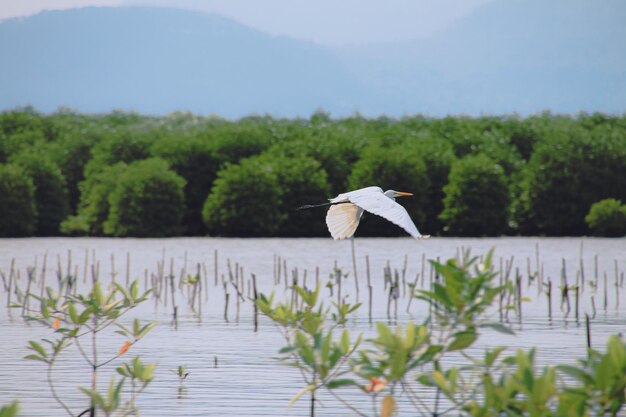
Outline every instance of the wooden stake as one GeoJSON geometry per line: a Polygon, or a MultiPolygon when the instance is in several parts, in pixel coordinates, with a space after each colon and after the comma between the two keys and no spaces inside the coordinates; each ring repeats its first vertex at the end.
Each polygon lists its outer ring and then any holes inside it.
{"type": "Polygon", "coordinates": [[[411,288],[410,289],[409,300],[408,302],[406,311],[410,314],[410,308],[413,298],[415,297],[417,284],[420,274],[418,273],[417,272],[413,283],[411,288]]]}
{"type": "Polygon", "coordinates": [[[130,251],[127,252],[126,267],[126,285],[128,288],[130,281],[130,251]]]}
{"type": "Polygon", "coordinates": [[[577,286],[574,287],[575,291],[575,318],[577,325],[579,322],[579,287],[577,286]]]}
{"type": "Polygon", "coordinates": [[[218,253],[217,249],[215,250],[214,251],[214,286],[217,286],[218,284],[218,253]]]}
{"type": "Polygon", "coordinates": [[[351,244],[351,251],[353,267],[353,271],[355,282],[356,296],[356,300],[358,303],[359,299],[359,285],[358,278],[356,261],[355,248],[354,238],[350,238],[351,244]]]}
{"type": "Polygon", "coordinates": [[[258,332],[258,308],[257,303],[258,295],[257,291],[256,278],[255,274],[251,274],[252,278],[253,292],[254,320],[254,332],[258,332]]]}
{"type": "Polygon", "coordinates": [[[609,306],[609,300],[608,287],[607,282],[606,271],[604,271],[604,311],[606,311],[609,306]]]}
{"type": "Polygon", "coordinates": [[[549,321],[552,321],[552,282],[550,278],[548,278],[548,288],[546,293],[548,300],[548,315],[549,321]]]}
{"type": "MultiPolygon", "coordinates": [[[[47,250],[44,256],[40,280],[41,290],[40,295],[43,299],[45,288],[46,275],[47,265],[47,257],[48,255],[47,250]]],[[[86,277],[86,273],[85,271],[85,275],[86,277]]],[[[84,267],[87,268],[87,266],[84,267]]]]}
{"type": "Polygon", "coordinates": [[[584,242],[585,241],[581,240],[580,249],[580,264],[579,269],[580,267],[581,285],[581,292],[584,292],[585,280],[584,266],[583,255],[583,246],[584,242]]]}
{"type": "Polygon", "coordinates": [[[587,314],[585,314],[586,328],[586,337],[587,345],[588,349],[591,349],[592,346],[591,341],[591,333],[589,315],[587,314]]]}

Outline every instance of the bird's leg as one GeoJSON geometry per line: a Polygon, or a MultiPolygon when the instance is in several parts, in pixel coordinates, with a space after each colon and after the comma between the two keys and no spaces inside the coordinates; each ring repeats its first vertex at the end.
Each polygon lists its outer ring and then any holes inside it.
{"type": "Polygon", "coordinates": [[[350,201],[342,201],[338,202],[330,202],[312,205],[304,205],[296,208],[295,210],[312,209],[310,208],[322,207],[340,204],[350,203],[350,201]]]}

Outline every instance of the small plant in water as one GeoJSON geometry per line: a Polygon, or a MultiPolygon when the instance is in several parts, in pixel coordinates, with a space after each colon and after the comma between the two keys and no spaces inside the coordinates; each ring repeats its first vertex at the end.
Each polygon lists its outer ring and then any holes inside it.
{"type": "Polygon", "coordinates": [[[52,329],[56,338],[52,340],[43,339],[43,344],[32,339],[29,343],[29,349],[33,352],[24,358],[45,363],[47,368],[47,381],[54,398],[70,416],[95,416],[99,409],[105,416],[137,414],[136,398],[152,380],[155,364],[144,364],[138,356],[116,368],[121,379],[111,378],[107,391],[103,395],[98,388],[98,374],[100,369],[124,355],[155,326],[156,322],[142,323],[136,318],[130,328],[119,323],[119,318],[147,299],[150,290],[140,295],[137,281],[133,282],[128,288],[114,282],[108,290],[103,290],[99,281],[94,280],[92,290],[86,295],[74,295],[64,289],[62,283],[58,294],[48,286],[45,296],[27,295],[40,301],[40,308],[38,312],[31,311],[27,319],[36,321],[52,329]],[[54,376],[54,367],[62,352],[66,352],[70,346],[75,346],[77,355],[87,364],[91,378],[91,387],[80,387],[81,391],[87,395],[90,404],[88,408],[78,413],[72,410],[56,392],[57,381],[54,376]],[[102,354],[99,344],[99,335],[111,326],[119,328],[116,332],[126,338],[115,353],[102,354]],[[130,379],[129,398],[122,401],[122,391],[130,379]]]}
{"type": "Polygon", "coordinates": [[[172,372],[176,373],[179,379],[179,381],[182,385],[183,382],[188,376],[190,374],[187,370],[187,366],[185,365],[179,365],[176,370],[172,370],[172,372]]]}
{"type": "Polygon", "coordinates": [[[576,365],[536,368],[536,350],[518,350],[512,355],[504,356],[505,346],[486,349],[482,355],[469,354],[468,349],[475,344],[483,328],[509,334],[513,332],[503,324],[488,322],[488,311],[505,291],[512,291],[509,286],[496,286],[490,251],[482,262],[466,253],[460,261],[452,259],[443,264],[431,262],[440,277],[429,290],[416,290],[414,296],[430,304],[433,314],[421,324],[408,323],[391,328],[383,323],[376,323],[377,335],[361,348],[361,336],[351,345],[349,332],[344,327],[339,343],[332,338],[332,330],[345,321],[356,308],[346,307],[331,315],[332,322],[327,319],[328,311],[318,304],[317,296],[319,289],[310,294],[296,287],[305,302],[303,311],[293,304],[274,304],[273,297],[262,296],[258,303],[261,311],[279,325],[287,344],[281,351],[280,362],[299,368],[307,384],[291,402],[307,392],[311,393],[311,417],[315,411],[315,392],[323,387],[357,416],[390,417],[398,411],[399,405],[415,409],[409,414],[418,416],[525,417],[563,417],[618,416],[624,405],[626,393],[626,345],[620,336],[610,337],[606,354],[590,349],[587,357],[576,365]],[[351,403],[340,397],[341,388],[358,388],[370,400],[351,403]],[[459,362],[460,357],[464,362],[462,366],[448,364],[459,362]],[[451,355],[455,357],[454,361],[443,360],[451,355]]]}
{"type": "MultiPolygon", "coordinates": [[[[337,322],[327,326],[327,317],[329,312],[322,304],[318,303],[320,288],[319,284],[313,292],[297,286],[293,287],[303,301],[301,309],[294,303],[280,303],[274,304],[273,296],[267,297],[262,294],[257,302],[261,312],[271,319],[278,325],[287,344],[280,352],[279,360],[287,365],[295,367],[300,371],[306,386],[291,400],[290,405],[307,393],[310,393],[310,415],[314,417],[318,390],[322,388],[330,389],[342,384],[341,377],[349,372],[348,368],[344,366],[359,345],[361,340],[359,335],[353,344],[347,329],[343,329],[339,338],[335,338],[334,331],[338,324],[337,322]]],[[[346,312],[355,310],[358,306],[351,306],[343,304],[344,309],[337,306],[338,310],[334,317],[345,318],[346,312]]]]}
{"type": "Polygon", "coordinates": [[[19,406],[17,401],[15,401],[8,405],[0,407],[0,417],[16,417],[19,410],[19,406]]]}

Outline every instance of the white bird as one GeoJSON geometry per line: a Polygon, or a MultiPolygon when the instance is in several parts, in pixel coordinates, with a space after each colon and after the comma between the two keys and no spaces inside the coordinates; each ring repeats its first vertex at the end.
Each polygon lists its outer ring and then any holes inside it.
{"type": "Polygon", "coordinates": [[[341,194],[325,203],[317,205],[309,205],[298,208],[301,209],[330,205],[326,218],[327,227],[333,239],[339,240],[353,237],[364,211],[378,215],[399,226],[416,239],[425,239],[431,236],[421,234],[411,219],[405,208],[394,201],[396,197],[414,195],[410,193],[390,190],[384,192],[380,187],[372,186],[341,194]]]}

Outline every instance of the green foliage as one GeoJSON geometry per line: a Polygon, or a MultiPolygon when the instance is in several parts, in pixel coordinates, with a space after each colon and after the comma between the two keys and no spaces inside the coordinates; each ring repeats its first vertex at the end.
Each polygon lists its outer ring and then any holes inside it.
{"type": "Polygon", "coordinates": [[[626,205],[622,204],[621,201],[614,199],[604,199],[592,205],[589,212],[585,218],[585,220],[593,234],[600,236],[619,237],[626,235],[626,205]]]}
{"type": "Polygon", "coordinates": [[[0,417],[16,417],[18,414],[19,409],[19,405],[17,401],[15,401],[10,404],[5,406],[0,407],[0,417]]]}
{"type": "Polygon", "coordinates": [[[626,400],[626,345],[621,337],[613,336],[608,341],[606,354],[591,349],[587,358],[579,361],[579,366],[560,366],[559,370],[576,380],[576,385],[567,387],[561,394],[558,411],[559,415],[570,416],[596,415],[601,416],[608,415],[613,417],[617,416],[622,409],[626,400]]]}
{"type": "MultiPolygon", "coordinates": [[[[426,165],[420,156],[409,152],[402,146],[384,147],[376,144],[364,149],[361,159],[354,166],[349,181],[349,189],[356,189],[374,185],[378,185],[384,190],[393,189],[397,191],[411,192],[415,196],[404,199],[400,202],[407,210],[414,222],[418,225],[422,224],[425,218],[424,208],[431,204],[428,199],[430,186],[429,179],[426,172],[426,165]]],[[[388,236],[401,234],[400,229],[394,226],[390,226],[389,222],[377,216],[365,216],[357,232],[360,235],[388,236]]],[[[429,233],[429,231],[422,229],[423,233],[429,233]]]]}
{"type": "Polygon", "coordinates": [[[158,158],[154,158],[129,164],[116,181],[116,185],[108,197],[110,207],[108,219],[104,222],[104,233],[115,236],[161,237],[179,234],[181,227],[180,223],[184,212],[184,196],[183,191],[185,180],[170,170],[166,162],[158,158]]]}
{"type": "MultiPolygon", "coordinates": [[[[321,110],[308,119],[281,119],[255,115],[230,122],[215,116],[204,117],[180,112],[158,118],[123,112],[93,115],[79,114],[64,109],[49,115],[39,114],[30,107],[0,114],[0,164],[35,155],[58,165],[64,178],[69,205],[62,231],[69,234],[104,235],[103,224],[109,217],[107,180],[102,173],[119,164],[126,165],[153,157],[165,159],[172,170],[185,179],[182,228],[174,232],[194,235],[213,234],[247,236],[316,236],[323,233],[323,210],[293,214],[290,208],[319,202],[354,188],[373,185],[416,193],[415,198],[401,200],[420,229],[431,234],[475,235],[524,234],[583,235],[591,231],[584,219],[593,203],[610,198],[625,201],[626,117],[599,114],[557,115],[545,113],[523,118],[517,116],[449,117],[437,119],[418,115],[396,119],[385,117],[367,119],[357,114],[349,118],[335,119],[321,110]],[[233,223],[233,204],[221,207],[214,204],[222,197],[211,197],[213,214],[208,222],[205,204],[220,172],[246,171],[247,167],[234,169],[253,156],[265,158],[254,163],[273,167],[277,174],[263,175],[262,184],[279,183],[264,190],[274,195],[267,201],[282,202],[280,216],[260,210],[254,198],[237,199],[237,205],[253,205],[237,210],[262,216],[244,228],[233,223]],[[466,160],[478,157],[490,159],[502,172],[487,176],[498,183],[498,195],[483,192],[484,180],[477,178],[470,181],[453,180],[450,174],[457,159],[466,160]],[[296,201],[297,194],[285,194],[281,188],[289,185],[282,172],[294,172],[294,187],[299,183],[312,192],[301,201],[296,201]],[[305,161],[313,176],[305,185],[294,160],[305,161]],[[465,188],[480,189],[471,205],[466,199],[474,198],[465,188]],[[455,192],[453,199],[444,192],[444,187],[455,192]],[[507,192],[501,192],[501,180],[506,184],[507,192]],[[496,220],[485,225],[485,218],[496,220]]],[[[358,233],[362,235],[395,235],[385,220],[366,215],[358,233]]],[[[56,224],[61,212],[49,212],[55,221],[41,220],[40,225],[56,224]]],[[[57,231],[32,231],[27,233],[49,234],[57,231]]],[[[50,189],[49,196],[62,195],[50,189]]]]}
{"type": "Polygon", "coordinates": [[[626,344],[621,336],[609,337],[606,352],[589,349],[587,357],[576,364],[538,367],[535,348],[527,351],[519,349],[512,355],[504,356],[507,347],[499,346],[477,354],[470,350],[480,335],[481,329],[488,328],[505,333],[513,333],[501,323],[490,323],[487,318],[497,299],[514,288],[495,286],[496,276],[491,263],[492,251],[481,258],[471,257],[467,251],[461,259],[451,259],[444,263],[430,261],[438,274],[430,291],[418,290],[415,295],[429,304],[434,315],[418,326],[412,322],[392,328],[385,323],[376,323],[376,335],[365,344],[359,336],[354,344],[348,330],[344,327],[339,338],[333,338],[333,331],[347,323],[348,317],[358,306],[334,306],[339,312],[331,315],[320,303],[319,286],[313,291],[295,286],[289,302],[276,303],[273,296],[261,295],[257,303],[261,312],[277,324],[286,342],[278,358],[281,363],[298,368],[306,386],[292,398],[292,404],[308,392],[311,396],[310,416],[314,416],[317,391],[326,389],[355,415],[391,416],[400,407],[412,409],[408,415],[453,415],[477,417],[507,416],[516,417],[560,417],[619,416],[626,401],[626,344]],[[360,389],[364,396],[355,400],[355,388],[360,389]],[[350,401],[342,396],[343,391],[350,394],[350,401]],[[424,401],[425,396],[435,401],[424,401]]]}
{"type": "Polygon", "coordinates": [[[508,207],[510,200],[505,175],[502,167],[483,154],[475,156],[468,156],[454,163],[450,172],[449,182],[444,188],[445,195],[444,204],[445,208],[440,217],[445,223],[447,232],[452,235],[469,236],[492,236],[502,234],[506,231],[508,207]]]}
{"type": "MultiPolygon", "coordinates": [[[[312,405],[311,413],[314,414],[314,406],[317,390],[323,387],[330,389],[356,384],[353,380],[341,378],[349,372],[344,366],[361,342],[361,335],[353,343],[347,330],[343,329],[339,338],[335,338],[333,334],[337,324],[325,327],[329,310],[325,309],[319,301],[320,285],[311,293],[302,287],[294,286],[293,291],[301,297],[302,303],[280,303],[274,304],[273,295],[268,298],[262,294],[257,302],[260,311],[280,326],[287,345],[281,349],[279,360],[285,364],[299,369],[306,386],[291,399],[292,404],[306,393],[310,393],[312,405]]],[[[354,311],[359,306],[347,306],[345,310],[354,311]]]]}
{"type": "Polygon", "coordinates": [[[215,155],[209,140],[202,137],[198,134],[188,134],[186,135],[169,135],[162,138],[153,145],[151,149],[152,154],[165,160],[170,164],[171,168],[186,181],[184,190],[186,210],[182,222],[185,234],[192,235],[203,235],[206,230],[201,214],[203,205],[220,168],[221,162],[215,155]]]}
{"type": "Polygon", "coordinates": [[[272,136],[266,129],[266,124],[268,120],[249,118],[249,120],[243,119],[237,124],[223,125],[216,129],[211,129],[206,132],[211,146],[212,152],[216,160],[222,165],[229,163],[236,163],[245,158],[260,154],[271,146],[273,140],[272,136]]]}
{"type": "Polygon", "coordinates": [[[77,131],[72,128],[72,130],[62,133],[57,140],[49,146],[50,151],[50,156],[60,169],[66,180],[66,184],[68,195],[69,207],[71,214],[77,211],[79,202],[81,197],[79,185],[85,178],[84,173],[85,167],[92,156],[91,152],[94,142],[100,141],[100,137],[93,130],[89,131],[77,131]]]}
{"type": "MultiPolygon", "coordinates": [[[[404,143],[406,153],[411,155],[416,159],[421,158],[424,162],[429,185],[427,192],[426,204],[421,205],[425,217],[418,227],[426,233],[433,234],[441,234],[443,227],[443,223],[439,217],[444,208],[444,193],[443,188],[448,183],[448,179],[451,167],[455,159],[452,146],[450,143],[439,140],[432,136],[427,136],[409,140],[404,143]]],[[[419,188],[419,193],[424,192],[423,188],[419,188]]]]}
{"type": "Polygon", "coordinates": [[[588,131],[573,127],[565,130],[554,131],[538,144],[530,160],[527,173],[522,185],[522,204],[526,222],[536,227],[537,232],[553,235],[578,235],[587,233],[585,217],[593,203],[608,198],[614,198],[626,201],[626,178],[624,171],[626,156],[626,135],[609,127],[598,128],[588,131]]]}
{"type": "Polygon", "coordinates": [[[81,183],[81,199],[77,214],[66,219],[61,225],[61,232],[72,235],[94,235],[99,236],[104,235],[104,230],[103,225],[109,216],[110,204],[109,197],[117,186],[119,180],[128,167],[125,163],[119,163],[112,166],[103,168],[102,171],[93,174],[81,183]]]}
{"type": "Polygon", "coordinates": [[[35,232],[37,224],[37,212],[35,196],[35,189],[32,179],[23,169],[16,165],[9,164],[7,165],[0,165],[0,236],[5,237],[11,237],[30,236],[35,232]]]}
{"type": "Polygon", "coordinates": [[[482,417],[496,415],[546,417],[556,417],[553,411],[555,403],[558,397],[558,388],[556,382],[556,371],[554,367],[545,367],[541,373],[537,371],[535,363],[535,351],[531,350],[527,353],[519,349],[515,356],[506,357],[496,369],[500,375],[496,380],[496,372],[485,373],[482,377],[479,394],[483,396],[482,400],[472,400],[463,405],[463,409],[471,416],[482,417]]]}
{"type": "Polygon", "coordinates": [[[35,189],[34,193],[36,210],[38,214],[37,223],[35,234],[39,236],[51,236],[58,235],[60,231],[60,224],[66,218],[69,213],[69,204],[65,178],[59,168],[47,155],[28,152],[24,152],[17,155],[13,160],[13,162],[23,167],[26,173],[32,178],[35,189]]]}
{"type": "Polygon", "coordinates": [[[99,281],[94,281],[91,291],[87,294],[72,294],[66,290],[73,285],[75,277],[68,276],[59,280],[59,293],[47,287],[45,296],[27,295],[40,303],[39,310],[31,312],[27,319],[38,322],[54,331],[56,339],[43,339],[44,345],[34,340],[29,341],[28,349],[32,351],[25,359],[45,363],[47,370],[47,380],[54,398],[69,415],[76,415],[57,393],[55,386],[56,382],[53,376],[54,367],[61,354],[68,351],[71,346],[77,346],[76,357],[84,360],[90,373],[92,384],[90,388],[78,387],[88,397],[90,405],[88,410],[101,410],[107,417],[113,414],[126,415],[138,413],[135,403],[137,395],[142,392],[153,379],[155,364],[144,364],[138,356],[129,363],[125,363],[118,367],[117,371],[123,378],[117,381],[112,377],[107,391],[104,395],[97,389],[97,378],[99,370],[124,355],[129,348],[143,338],[157,323],[152,321],[142,326],[138,319],[134,320],[132,329],[127,328],[118,321],[122,316],[146,300],[150,291],[140,294],[138,281],[134,281],[128,288],[116,283],[108,289],[103,289],[99,281]],[[127,339],[117,353],[105,352],[105,360],[99,355],[98,334],[115,324],[119,329],[115,332],[127,339]],[[122,402],[122,388],[128,378],[131,382],[130,399],[122,402]],[[89,339],[91,344],[90,355],[83,346],[89,339]]]}
{"type": "Polygon", "coordinates": [[[203,207],[203,218],[210,234],[215,235],[246,236],[273,235],[277,233],[281,224],[287,215],[277,209],[282,206],[282,196],[277,174],[270,161],[264,158],[246,158],[236,165],[228,164],[218,172],[218,176],[203,207]]]}
{"type": "Polygon", "coordinates": [[[88,177],[93,174],[99,172],[106,167],[122,162],[129,164],[135,161],[145,159],[150,157],[149,149],[152,143],[155,139],[150,133],[139,129],[130,129],[126,128],[111,131],[98,142],[92,149],[92,159],[85,165],[85,176],[88,177]]]}
{"type": "Polygon", "coordinates": [[[319,162],[309,157],[300,156],[291,158],[271,158],[269,162],[276,173],[280,191],[281,205],[276,208],[279,213],[285,213],[285,218],[280,227],[281,236],[318,236],[327,234],[323,212],[319,210],[308,210],[296,211],[295,209],[304,203],[324,201],[330,193],[330,189],[325,171],[319,162]]]}

